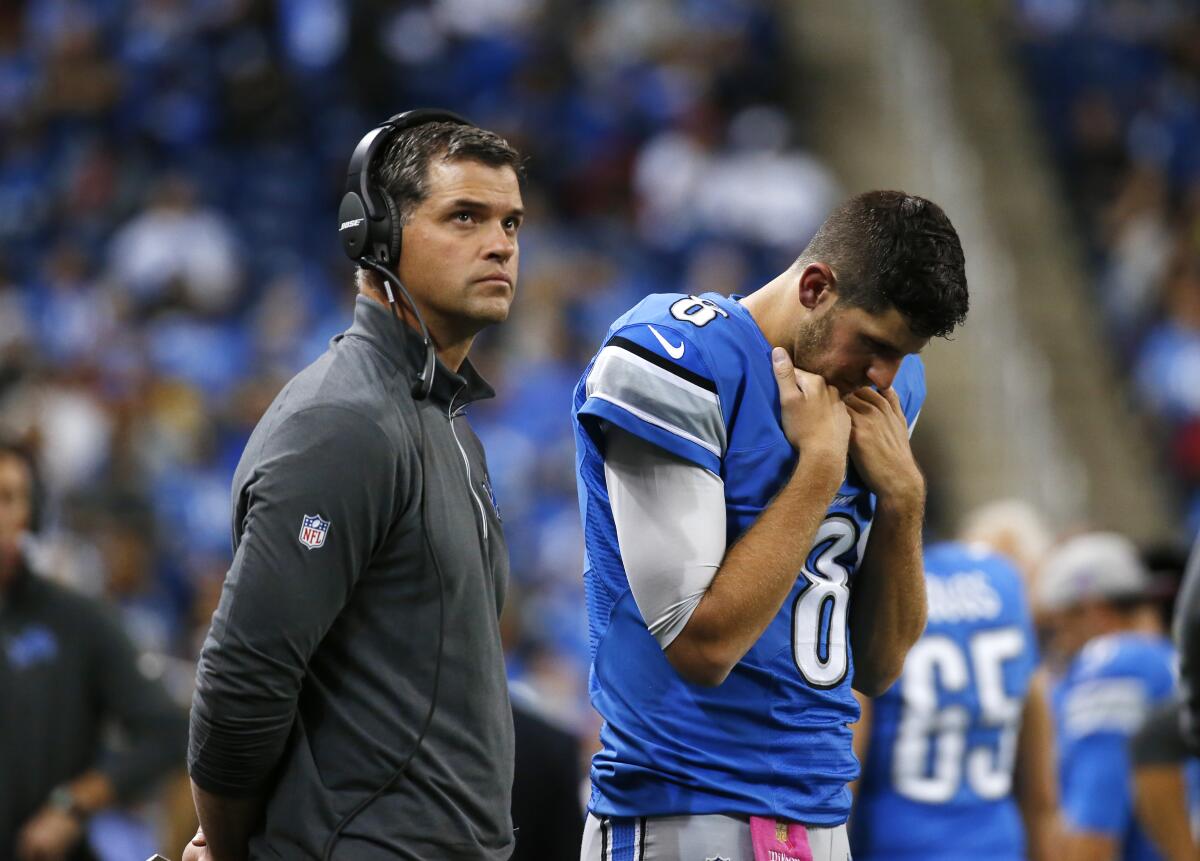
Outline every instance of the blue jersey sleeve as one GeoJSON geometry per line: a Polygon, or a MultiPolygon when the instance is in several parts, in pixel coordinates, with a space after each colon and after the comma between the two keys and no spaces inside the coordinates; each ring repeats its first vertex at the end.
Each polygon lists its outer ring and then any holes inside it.
{"type": "Polygon", "coordinates": [[[904,358],[896,378],[893,382],[893,388],[899,393],[910,435],[913,431],[926,397],[926,384],[923,362],[918,355],[909,355],[904,358]]]}
{"type": "Polygon", "coordinates": [[[1072,830],[1102,834],[1116,838],[1126,832],[1132,813],[1132,801],[1129,787],[1130,769],[1126,736],[1110,732],[1092,734],[1075,744],[1064,769],[1062,808],[1072,830]]]}
{"type": "Polygon", "coordinates": [[[598,421],[607,421],[671,453],[718,474],[726,446],[726,429],[715,377],[699,347],[676,327],[657,322],[626,325],[612,334],[594,360],[584,380],[585,400],[578,410],[579,421],[594,433],[598,421]]]}

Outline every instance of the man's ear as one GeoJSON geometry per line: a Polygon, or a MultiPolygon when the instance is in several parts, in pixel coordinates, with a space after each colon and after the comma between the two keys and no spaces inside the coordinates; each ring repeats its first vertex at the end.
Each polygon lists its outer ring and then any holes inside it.
{"type": "Polygon", "coordinates": [[[809,310],[815,309],[826,295],[832,296],[836,294],[836,280],[832,271],[827,264],[820,262],[808,263],[802,270],[798,279],[798,298],[802,305],[809,310]]]}

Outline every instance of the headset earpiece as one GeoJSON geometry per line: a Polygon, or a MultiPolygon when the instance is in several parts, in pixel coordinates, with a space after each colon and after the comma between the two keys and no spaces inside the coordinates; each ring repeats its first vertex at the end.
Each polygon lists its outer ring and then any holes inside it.
{"type": "Polygon", "coordinates": [[[347,191],[342,198],[338,211],[339,235],[345,252],[350,259],[357,262],[368,253],[368,242],[369,234],[368,217],[362,199],[356,191],[347,191]]]}
{"type": "Polygon", "coordinates": [[[456,113],[439,109],[417,109],[397,114],[366,134],[355,147],[348,167],[346,190],[339,207],[338,229],[344,250],[349,258],[359,264],[367,255],[394,268],[400,252],[402,240],[402,225],[396,204],[387,191],[377,184],[372,168],[376,157],[396,135],[420,125],[438,122],[471,125],[469,121],[456,113]]]}
{"type": "Polygon", "coordinates": [[[395,267],[401,251],[402,233],[402,219],[396,204],[390,195],[385,193],[381,195],[387,211],[387,217],[384,223],[380,225],[380,233],[386,228],[389,232],[386,248],[386,256],[379,259],[395,267]]]}

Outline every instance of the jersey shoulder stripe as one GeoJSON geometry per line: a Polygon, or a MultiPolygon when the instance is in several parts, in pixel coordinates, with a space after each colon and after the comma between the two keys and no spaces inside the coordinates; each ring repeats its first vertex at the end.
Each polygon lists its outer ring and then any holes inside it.
{"type": "Polygon", "coordinates": [[[718,390],[714,381],[645,347],[637,342],[618,335],[611,338],[607,343],[606,347],[618,347],[632,353],[661,368],[715,394],[718,390]]]}
{"type": "Polygon", "coordinates": [[[596,419],[607,421],[667,451],[717,474],[727,447],[727,430],[717,383],[699,346],[671,325],[655,319],[654,323],[626,321],[609,337],[584,376],[583,401],[576,413],[585,424],[596,419]]]}
{"type": "Polygon", "coordinates": [[[1122,735],[1130,735],[1139,728],[1149,710],[1148,692],[1144,680],[1126,677],[1092,679],[1074,686],[1066,694],[1062,708],[1062,733],[1067,741],[1099,733],[1116,733],[1122,735]]]}

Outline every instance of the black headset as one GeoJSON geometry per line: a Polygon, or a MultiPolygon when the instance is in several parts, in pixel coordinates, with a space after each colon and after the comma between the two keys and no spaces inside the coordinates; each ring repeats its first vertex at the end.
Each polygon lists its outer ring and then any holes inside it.
{"type": "MultiPolygon", "coordinates": [[[[371,170],[375,156],[394,135],[423,124],[439,122],[470,126],[466,119],[449,111],[437,109],[418,109],[397,114],[365,135],[356,146],[349,164],[346,190],[339,208],[339,235],[348,256],[360,266],[377,272],[383,279],[393,317],[399,327],[406,326],[400,315],[392,289],[393,284],[412,310],[420,328],[426,354],[422,372],[414,379],[411,391],[415,400],[424,400],[431,392],[436,364],[436,352],[428,330],[413,299],[393,270],[401,252],[402,238],[401,216],[392,198],[377,182],[371,170]]],[[[422,526],[439,585],[439,633],[430,703],[423,724],[411,749],[392,775],[341,819],[327,840],[322,858],[328,861],[341,834],[348,824],[392,786],[406,771],[421,747],[436,710],[445,635],[445,592],[443,570],[431,540],[425,494],[422,490],[420,503],[422,526]]],[[[426,475],[425,455],[428,445],[425,423],[418,414],[417,419],[420,430],[420,458],[422,475],[426,475]]]]}
{"type": "Polygon", "coordinates": [[[348,167],[346,190],[338,210],[338,230],[346,255],[361,267],[373,270],[383,278],[389,304],[395,317],[402,323],[392,289],[394,284],[413,312],[420,328],[426,354],[423,369],[413,382],[413,398],[424,400],[431,391],[436,364],[436,352],[427,328],[412,298],[394,271],[402,246],[402,218],[392,197],[378,183],[373,170],[374,159],[388,141],[407,130],[429,123],[449,123],[468,126],[474,125],[458,114],[442,109],[416,109],[397,114],[366,134],[355,147],[348,167]]]}

